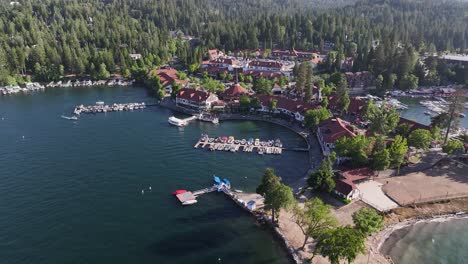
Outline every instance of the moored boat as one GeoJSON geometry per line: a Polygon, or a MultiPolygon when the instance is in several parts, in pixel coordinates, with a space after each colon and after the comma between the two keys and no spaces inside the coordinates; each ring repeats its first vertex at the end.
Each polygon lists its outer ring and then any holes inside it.
{"type": "Polygon", "coordinates": [[[173,116],[171,116],[170,118],[169,116],[168,122],[173,125],[181,127],[187,125],[187,122],[181,119],[177,118],[173,116]]]}

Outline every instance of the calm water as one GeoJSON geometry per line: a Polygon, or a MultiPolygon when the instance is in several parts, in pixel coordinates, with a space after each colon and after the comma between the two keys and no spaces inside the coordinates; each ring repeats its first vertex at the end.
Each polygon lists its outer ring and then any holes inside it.
{"type": "MultiPolygon", "coordinates": [[[[428,100],[428,99],[406,98],[398,98],[401,102],[408,105],[410,109],[408,109],[401,111],[401,116],[424,124],[429,125],[431,122],[430,116],[429,116],[423,113],[428,110],[428,109],[419,103],[422,100],[428,100]]],[[[466,128],[468,128],[468,109],[464,108],[464,112],[467,117],[463,118],[460,119],[460,125],[466,128]]]]}
{"type": "Polygon", "coordinates": [[[461,220],[453,220],[446,222],[440,222],[420,223],[413,226],[395,231],[384,244],[382,248],[383,253],[391,256],[395,263],[400,264],[426,263],[429,264],[435,263],[452,264],[457,264],[468,263],[468,218],[461,220]]]}
{"type": "Polygon", "coordinates": [[[221,194],[213,193],[202,196],[195,206],[182,207],[170,193],[177,189],[199,189],[211,185],[213,173],[230,179],[234,188],[253,191],[266,167],[274,167],[287,184],[299,179],[307,169],[307,154],[287,152],[280,156],[260,156],[252,154],[211,152],[192,148],[201,133],[240,137],[281,138],[286,146],[301,146],[305,144],[300,137],[284,128],[265,123],[241,122],[227,122],[216,125],[194,122],[184,129],[169,126],[166,119],[173,113],[158,107],[151,107],[144,110],[83,116],[77,121],[61,119],[60,115],[69,114],[75,104],[93,104],[100,99],[107,103],[120,102],[151,102],[142,88],[97,88],[93,89],[58,89],[27,96],[0,97],[0,263],[231,263],[288,263],[286,255],[268,232],[257,226],[250,216],[221,194]]]}

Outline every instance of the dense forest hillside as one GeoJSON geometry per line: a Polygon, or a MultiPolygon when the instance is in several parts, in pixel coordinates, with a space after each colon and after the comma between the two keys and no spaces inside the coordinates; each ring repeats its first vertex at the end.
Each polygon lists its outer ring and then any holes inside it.
{"type": "Polygon", "coordinates": [[[468,22],[468,3],[457,1],[420,0],[366,0],[362,1],[288,0],[144,0],[137,1],[127,0],[104,1],[96,0],[25,0],[16,2],[4,1],[0,4],[0,85],[22,80],[22,75],[33,75],[35,79],[44,81],[56,79],[65,74],[98,74],[103,71],[137,75],[154,66],[167,62],[175,55],[185,64],[199,63],[207,48],[219,48],[229,52],[238,49],[275,48],[313,50],[321,50],[326,42],[333,43],[338,57],[348,55],[356,57],[356,70],[371,68],[368,56],[383,56],[382,64],[400,53],[396,49],[399,45],[418,52],[455,51],[462,52],[467,50],[468,22]],[[130,57],[131,52],[142,54],[143,60],[133,61],[130,57]],[[180,38],[181,33],[194,38],[190,42],[180,38]],[[375,41],[382,43],[376,51],[371,48],[375,41]]]}

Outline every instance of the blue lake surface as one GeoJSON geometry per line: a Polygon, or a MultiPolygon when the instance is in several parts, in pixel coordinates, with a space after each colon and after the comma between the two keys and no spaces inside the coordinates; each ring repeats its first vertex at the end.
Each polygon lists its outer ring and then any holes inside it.
{"type": "Polygon", "coordinates": [[[223,122],[218,125],[195,122],[184,128],[171,127],[166,120],[175,113],[159,107],[149,107],[145,110],[89,115],[83,115],[77,122],[60,118],[62,114],[69,115],[76,104],[92,104],[101,100],[107,104],[123,102],[153,102],[144,89],[138,88],[107,87],[87,89],[53,89],[27,96],[21,95],[0,97],[0,263],[188,263],[289,263],[286,254],[268,231],[256,225],[254,219],[222,194],[214,193],[201,196],[197,205],[183,208],[171,193],[177,189],[199,189],[212,185],[212,174],[229,179],[237,190],[254,191],[266,167],[274,167],[285,183],[293,183],[307,171],[308,157],[306,153],[286,152],[282,156],[216,152],[192,148],[201,133],[249,138],[281,139],[285,146],[304,147],[305,143],[298,135],[282,127],[262,122],[223,122]]]}

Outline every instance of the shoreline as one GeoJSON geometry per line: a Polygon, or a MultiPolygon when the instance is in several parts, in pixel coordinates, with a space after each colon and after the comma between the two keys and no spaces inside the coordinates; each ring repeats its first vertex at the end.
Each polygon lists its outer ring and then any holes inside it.
{"type": "Polygon", "coordinates": [[[368,249],[375,255],[379,255],[384,258],[390,263],[394,263],[393,259],[389,255],[385,255],[381,250],[383,245],[387,242],[391,235],[396,231],[406,228],[410,228],[416,226],[414,225],[436,222],[449,222],[455,220],[468,219],[468,212],[462,212],[440,215],[436,215],[425,217],[419,217],[411,218],[401,222],[394,224],[389,225],[385,227],[380,231],[372,236],[368,238],[368,249]]]}

